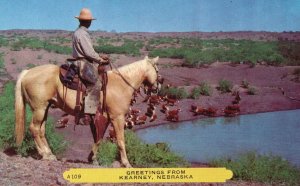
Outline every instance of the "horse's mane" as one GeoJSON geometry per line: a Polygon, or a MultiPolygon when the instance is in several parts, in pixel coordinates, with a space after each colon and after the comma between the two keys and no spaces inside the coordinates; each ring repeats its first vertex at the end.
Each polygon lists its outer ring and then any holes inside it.
{"type": "MultiPolygon", "coordinates": [[[[124,76],[130,76],[138,74],[136,73],[141,73],[145,71],[145,59],[138,61],[123,66],[118,68],[118,71],[124,76]]],[[[114,69],[113,71],[115,71],[114,69]]]]}

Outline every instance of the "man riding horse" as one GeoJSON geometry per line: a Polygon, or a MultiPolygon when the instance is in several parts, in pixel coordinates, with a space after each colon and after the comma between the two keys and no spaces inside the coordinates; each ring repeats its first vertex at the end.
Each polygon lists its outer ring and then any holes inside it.
{"type": "Polygon", "coordinates": [[[85,114],[83,123],[87,125],[93,121],[92,116],[96,113],[100,100],[100,93],[102,84],[99,78],[98,70],[97,65],[105,65],[109,63],[109,57],[104,55],[101,56],[96,53],[93,47],[92,42],[90,36],[88,32],[88,28],[90,27],[92,20],[96,20],[94,19],[91,12],[88,8],[83,8],[80,13],[80,15],[75,17],[79,20],[80,24],[78,28],[74,33],[72,39],[72,46],[73,50],[72,55],[75,60],[76,58],[76,64],[79,68],[79,73],[81,78],[83,79],[87,89],[86,91],[87,95],[84,102],[84,112],[85,114]]]}
{"type": "MultiPolygon", "coordinates": [[[[49,64],[37,66],[28,70],[24,70],[19,74],[15,89],[15,126],[16,144],[21,145],[24,139],[25,134],[26,114],[26,104],[29,104],[32,112],[32,118],[28,128],[33,136],[36,145],[36,149],[43,159],[52,160],[56,159],[46,139],[46,122],[49,108],[53,105],[72,115],[76,114],[77,106],[77,91],[66,87],[60,79],[60,69],[57,65],[49,64]]],[[[116,140],[120,154],[120,162],[126,167],[132,167],[127,157],[125,145],[124,127],[126,122],[125,117],[129,110],[131,99],[135,91],[139,89],[142,85],[152,87],[153,90],[158,90],[161,83],[159,79],[157,64],[159,57],[151,59],[146,56],[145,58],[113,70],[107,72],[106,81],[107,79],[107,93],[105,98],[101,99],[105,101],[107,108],[103,116],[109,116],[109,120],[115,130],[116,140]]],[[[93,125],[91,116],[96,113],[100,101],[100,89],[101,83],[98,79],[97,64],[109,64],[108,57],[99,56],[93,49],[90,37],[87,31],[93,19],[91,12],[87,9],[82,9],[78,18],[80,22],[80,26],[75,32],[73,38],[73,55],[80,70],[80,75],[84,80],[87,87],[87,91],[88,95],[85,99],[85,106],[84,111],[88,117],[91,129],[93,125]]],[[[100,134],[95,137],[95,132],[93,132],[94,142],[91,152],[88,159],[93,162],[97,161],[97,154],[99,146],[104,134],[100,134]]],[[[105,131],[108,125],[96,125],[102,127],[100,131],[105,131]]],[[[95,118],[95,123],[100,123],[101,116],[95,118]]]]}

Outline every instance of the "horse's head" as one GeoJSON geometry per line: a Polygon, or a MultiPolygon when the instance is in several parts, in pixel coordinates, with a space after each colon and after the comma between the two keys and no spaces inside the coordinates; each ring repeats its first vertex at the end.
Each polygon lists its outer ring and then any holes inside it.
{"type": "Polygon", "coordinates": [[[157,60],[158,62],[159,57],[158,57],[151,59],[146,56],[144,60],[145,60],[147,65],[148,65],[147,68],[146,79],[145,77],[144,85],[148,86],[154,92],[158,92],[160,88],[162,83],[163,83],[163,79],[158,73],[157,60]]]}

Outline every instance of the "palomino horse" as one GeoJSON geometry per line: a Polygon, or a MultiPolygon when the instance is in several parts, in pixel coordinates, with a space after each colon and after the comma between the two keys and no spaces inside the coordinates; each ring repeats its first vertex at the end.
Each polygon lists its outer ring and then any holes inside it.
{"type": "MultiPolygon", "coordinates": [[[[45,123],[50,105],[53,104],[57,107],[72,115],[74,115],[76,92],[75,90],[68,89],[66,94],[66,87],[64,87],[59,78],[59,66],[49,64],[47,65],[38,66],[31,69],[22,71],[18,78],[15,90],[15,107],[16,121],[15,132],[17,145],[21,144],[24,138],[25,122],[25,105],[27,102],[30,106],[33,114],[29,128],[33,136],[39,154],[45,159],[55,160],[56,158],[52,153],[45,136],[45,123]]],[[[109,118],[115,130],[117,140],[117,144],[120,152],[121,162],[125,167],[131,167],[126,154],[124,136],[125,116],[129,109],[130,101],[135,90],[139,88],[143,84],[148,84],[158,88],[159,84],[157,83],[158,77],[158,69],[156,64],[159,58],[150,59],[146,56],[144,59],[108,72],[107,94],[106,98],[107,110],[106,117],[109,113],[109,118]]],[[[91,154],[93,155],[92,160],[96,161],[96,155],[100,141],[99,139],[93,146],[91,154]]]]}

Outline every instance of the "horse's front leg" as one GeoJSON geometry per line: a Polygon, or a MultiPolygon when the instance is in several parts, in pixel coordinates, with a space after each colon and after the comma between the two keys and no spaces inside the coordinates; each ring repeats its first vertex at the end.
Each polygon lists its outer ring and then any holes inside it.
{"type": "Polygon", "coordinates": [[[51,149],[50,149],[47,141],[45,137],[45,124],[46,116],[45,118],[46,110],[47,109],[41,109],[33,111],[33,113],[32,120],[29,128],[34,138],[35,143],[39,154],[41,155],[43,159],[52,160],[56,160],[56,158],[52,153],[51,149]]]}
{"type": "Polygon", "coordinates": [[[113,120],[112,121],[115,131],[116,135],[117,143],[119,149],[121,160],[121,162],[125,167],[130,168],[132,167],[127,157],[125,145],[125,141],[124,130],[125,120],[124,115],[123,115],[113,120]]]}

